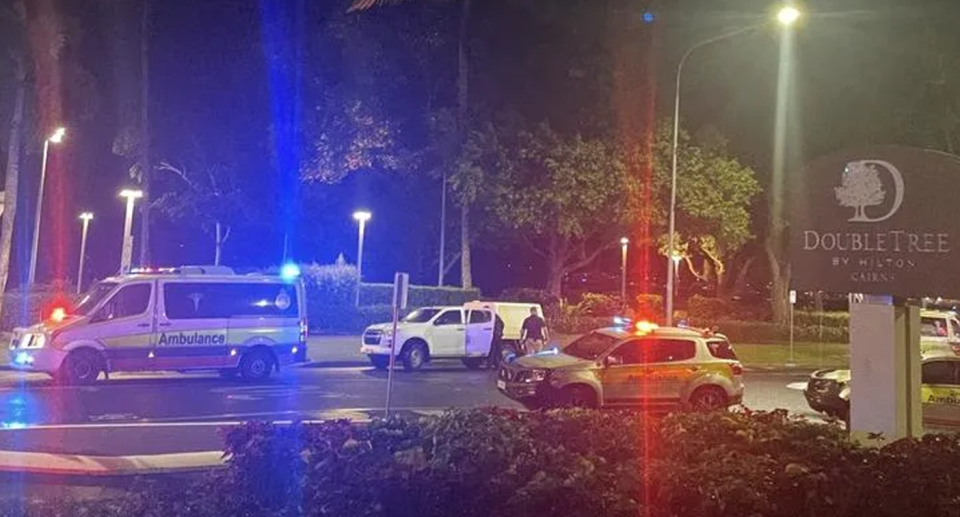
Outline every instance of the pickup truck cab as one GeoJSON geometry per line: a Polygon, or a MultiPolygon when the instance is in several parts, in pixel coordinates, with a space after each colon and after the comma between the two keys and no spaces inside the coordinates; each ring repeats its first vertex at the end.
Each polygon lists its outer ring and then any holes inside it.
{"type": "Polygon", "coordinates": [[[462,306],[436,306],[417,309],[398,322],[396,347],[392,342],[393,322],[373,325],[367,328],[362,335],[361,353],[367,355],[373,366],[379,369],[389,368],[391,351],[407,371],[417,370],[434,359],[460,359],[468,368],[477,369],[483,366],[491,351],[497,319],[503,322],[503,340],[518,340],[522,320],[519,315],[528,316],[531,308],[536,308],[541,315],[540,305],[496,302],[471,302],[462,306]]]}

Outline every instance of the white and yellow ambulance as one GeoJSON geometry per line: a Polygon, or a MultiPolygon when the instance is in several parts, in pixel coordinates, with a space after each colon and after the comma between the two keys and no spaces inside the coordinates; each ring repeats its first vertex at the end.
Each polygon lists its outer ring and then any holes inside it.
{"type": "Polygon", "coordinates": [[[307,332],[306,301],[302,281],[287,268],[281,276],[237,275],[228,267],[186,266],[172,269],[137,270],[98,282],[74,307],[53,309],[48,320],[30,327],[15,329],[10,346],[10,365],[16,369],[47,373],[67,384],[87,384],[113,372],[214,370],[226,377],[239,376],[246,380],[263,380],[283,366],[306,361],[307,332]]]}

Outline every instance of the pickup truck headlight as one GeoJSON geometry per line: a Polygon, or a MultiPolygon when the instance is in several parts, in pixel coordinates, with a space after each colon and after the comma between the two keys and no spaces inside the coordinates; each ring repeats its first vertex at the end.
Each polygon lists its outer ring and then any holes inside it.
{"type": "Polygon", "coordinates": [[[548,374],[548,370],[540,369],[532,369],[526,371],[524,377],[524,382],[542,382],[546,379],[548,374]]]}

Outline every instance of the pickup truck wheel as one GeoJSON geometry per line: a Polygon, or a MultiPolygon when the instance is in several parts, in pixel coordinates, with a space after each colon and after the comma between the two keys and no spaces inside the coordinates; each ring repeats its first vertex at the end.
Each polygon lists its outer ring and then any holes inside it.
{"type": "Polygon", "coordinates": [[[479,369],[483,367],[486,359],[481,357],[471,357],[467,358],[463,358],[462,361],[463,363],[468,369],[475,370],[479,369]]]}
{"type": "Polygon", "coordinates": [[[381,370],[386,370],[389,366],[390,359],[388,355],[368,355],[369,359],[371,363],[376,369],[381,370]]]}
{"type": "Polygon", "coordinates": [[[424,343],[420,342],[415,342],[408,345],[403,357],[403,362],[405,370],[410,371],[415,371],[421,369],[427,358],[427,349],[424,343]]]}

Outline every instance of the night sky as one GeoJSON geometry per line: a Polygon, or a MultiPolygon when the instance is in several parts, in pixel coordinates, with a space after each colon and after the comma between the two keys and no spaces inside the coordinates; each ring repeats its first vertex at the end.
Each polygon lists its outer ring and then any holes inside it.
{"type": "MultiPolygon", "coordinates": [[[[325,85],[347,81],[364,55],[345,53],[340,60],[325,60],[324,48],[303,49],[312,34],[328,19],[345,13],[346,1],[224,0],[154,0],[151,4],[150,98],[153,159],[177,162],[188,154],[230,166],[250,194],[258,215],[255,222],[235,229],[225,247],[223,263],[243,268],[276,266],[282,258],[285,232],[294,234],[290,248],[294,260],[330,263],[342,252],[351,262],[356,252],[356,226],[350,215],[358,207],[372,210],[365,251],[365,277],[372,281],[389,281],[395,271],[410,271],[416,283],[435,283],[440,184],[434,178],[373,169],[352,173],[336,186],[293,182],[301,134],[281,120],[301,121],[302,111],[291,110],[304,93],[296,88],[277,88],[277,78],[307,77],[325,85]],[[286,142],[269,141],[272,126],[286,142]]],[[[59,92],[65,106],[59,117],[46,111],[38,118],[51,127],[58,117],[68,128],[67,141],[51,151],[38,277],[44,282],[59,277],[75,278],[80,229],[78,214],[87,209],[97,214],[90,233],[88,279],[117,272],[124,207],[116,192],[133,183],[126,173],[132,162],[112,153],[112,142],[122,126],[137,123],[139,87],[139,2],[133,0],[37,1],[31,3],[34,14],[52,9],[81,28],[70,45],[73,56],[92,75],[93,95],[78,101],[82,88],[66,79],[59,92]]],[[[808,104],[797,113],[805,127],[797,153],[822,153],[845,143],[877,138],[883,95],[909,93],[914,87],[903,67],[917,60],[898,55],[903,36],[920,36],[932,11],[900,2],[813,1],[809,7],[832,13],[810,21],[799,35],[798,90],[808,104]]],[[[688,126],[715,124],[730,141],[731,151],[756,169],[762,184],[768,176],[776,59],[773,36],[760,34],[727,43],[723,50],[699,56],[687,75],[684,114],[688,126]]],[[[487,108],[497,109],[510,92],[524,90],[523,107],[562,125],[567,114],[574,129],[584,117],[571,114],[584,98],[571,79],[529,58],[544,47],[572,60],[558,71],[583,70],[596,74],[620,73],[620,68],[589,70],[603,63],[598,50],[568,47],[569,37],[520,23],[517,11],[497,12],[496,2],[478,2],[477,28],[499,31],[476,61],[475,91],[483,90],[487,108]]],[[[692,41],[744,23],[769,10],[770,2],[683,0],[663,5],[652,24],[642,18],[648,2],[623,0],[634,15],[636,27],[622,38],[634,46],[621,54],[620,66],[637,56],[652,55],[658,63],[648,80],[658,90],[644,92],[640,101],[606,107],[616,116],[643,109],[651,119],[672,103],[672,69],[680,52],[692,41]],[[654,30],[662,37],[648,50],[645,35],[654,30]]],[[[474,279],[486,291],[494,293],[509,285],[538,285],[544,278],[533,257],[518,246],[484,234],[474,256],[474,279]]],[[[172,223],[156,212],[152,220],[154,265],[213,262],[213,238],[195,222],[172,223]]],[[[23,165],[11,288],[24,277],[42,142],[50,128],[31,126],[23,165]]],[[[423,92],[402,81],[373,74],[369,78],[392,91],[386,111],[396,115],[417,106],[423,92]]],[[[385,45],[394,45],[388,27],[417,7],[388,7],[356,15],[363,18],[353,29],[379,27],[385,45]]],[[[443,23],[456,23],[454,4],[428,3],[443,23]]],[[[155,172],[154,195],[178,185],[168,173],[155,172]]],[[[616,274],[618,254],[614,249],[593,268],[616,274]]],[[[6,124],[10,94],[0,85],[0,111],[6,124]]],[[[404,135],[410,148],[425,145],[424,134],[404,135]]],[[[436,59],[455,64],[455,47],[449,45],[436,59]]],[[[611,39],[601,29],[595,48],[610,50],[611,39]]],[[[955,2],[930,1],[923,5],[951,7],[955,2]]],[[[450,81],[440,84],[440,91],[455,91],[450,81]]],[[[456,266],[447,283],[457,282],[456,266]]],[[[759,252],[756,240],[749,249],[759,252]]]]}

